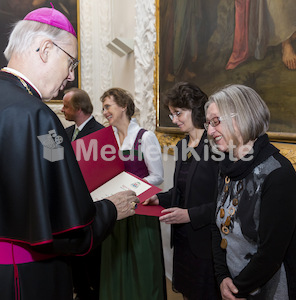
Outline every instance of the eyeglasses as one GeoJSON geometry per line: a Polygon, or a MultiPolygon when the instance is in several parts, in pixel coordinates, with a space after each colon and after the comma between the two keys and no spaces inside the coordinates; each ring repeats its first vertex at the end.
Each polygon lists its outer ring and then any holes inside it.
{"type": "MultiPolygon", "coordinates": [[[[79,60],[78,60],[72,56],[67,52],[55,43],[53,42],[52,41],[53,45],[54,45],[61,50],[70,57],[71,61],[70,70],[71,72],[75,70],[75,69],[78,65],[79,64],[79,60]]],[[[39,50],[38,48],[37,50],[39,50]]]]}
{"type": "Polygon", "coordinates": [[[172,122],[175,117],[179,118],[179,116],[183,113],[180,111],[176,111],[176,112],[172,114],[172,113],[168,115],[171,120],[172,120],[172,122]]]}
{"type": "Polygon", "coordinates": [[[102,111],[103,114],[104,112],[109,110],[110,106],[115,105],[113,104],[108,105],[110,104],[105,104],[107,105],[103,106],[102,111]]]}
{"type": "Polygon", "coordinates": [[[204,127],[207,131],[209,127],[210,124],[213,128],[214,127],[218,126],[221,122],[221,121],[225,120],[230,117],[232,118],[233,117],[237,116],[237,113],[232,113],[228,116],[220,117],[215,117],[208,121],[204,123],[204,127]]]}

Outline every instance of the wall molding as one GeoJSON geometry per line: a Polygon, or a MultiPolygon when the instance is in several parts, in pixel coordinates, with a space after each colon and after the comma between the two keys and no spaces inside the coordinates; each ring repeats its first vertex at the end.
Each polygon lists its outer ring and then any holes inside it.
{"type": "Polygon", "coordinates": [[[136,3],[136,25],[134,46],[135,64],[135,104],[140,112],[138,119],[141,126],[149,130],[155,131],[156,125],[156,113],[154,105],[154,71],[155,67],[154,62],[155,54],[156,32],[156,10],[155,1],[137,0],[136,3]]]}
{"type": "Polygon", "coordinates": [[[103,121],[101,110],[101,104],[100,97],[104,91],[112,86],[112,55],[106,46],[111,39],[112,33],[112,6],[112,1],[108,0],[101,0],[97,1],[80,1],[80,33],[81,61],[81,88],[88,92],[92,101],[94,108],[94,115],[97,120],[101,122],[103,121]]]}

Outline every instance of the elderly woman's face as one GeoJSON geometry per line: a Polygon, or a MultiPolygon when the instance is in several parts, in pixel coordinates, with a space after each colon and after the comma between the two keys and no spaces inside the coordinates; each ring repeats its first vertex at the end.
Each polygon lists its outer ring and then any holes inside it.
{"type": "Polygon", "coordinates": [[[223,123],[223,120],[219,119],[221,115],[217,106],[215,103],[213,103],[209,105],[209,106],[206,113],[206,123],[208,124],[208,128],[207,130],[208,136],[212,138],[218,149],[223,152],[228,152],[231,141],[229,130],[227,128],[223,123]]]}

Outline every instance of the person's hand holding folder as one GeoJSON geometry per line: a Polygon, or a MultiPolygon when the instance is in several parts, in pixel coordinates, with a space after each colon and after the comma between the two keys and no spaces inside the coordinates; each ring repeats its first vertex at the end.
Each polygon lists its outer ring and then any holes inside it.
{"type": "Polygon", "coordinates": [[[158,195],[153,195],[153,196],[145,200],[145,201],[141,204],[145,206],[146,205],[159,205],[159,200],[157,196],[158,195]]]}
{"type": "Polygon", "coordinates": [[[115,206],[116,206],[117,212],[117,220],[120,220],[133,215],[135,214],[135,208],[137,207],[137,203],[139,203],[139,200],[134,191],[128,190],[129,191],[125,191],[119,192],[107,198],[108,200],[112,201],[115,206]]]}

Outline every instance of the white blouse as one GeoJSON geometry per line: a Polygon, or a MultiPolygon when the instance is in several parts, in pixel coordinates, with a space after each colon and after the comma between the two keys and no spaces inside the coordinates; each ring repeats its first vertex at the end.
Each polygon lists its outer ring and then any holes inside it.
{"type": "MultiPolygon", "coordinates": [[[[144,178],[148,183],[155,185],[160,185],[163,181],[164,174],[162,160],[161,148],[159,144],[158,139],[152,131],[146,131],[143,135],[141,141],[141,150],[144,155],[144,160],[148,170],[149,174],[148,176],[144,178]]],[[[119,146],[120,150],[131,150],[133,146],[138,133],[141,128],[137,123],[136,119],[134,117],[130,122],[127,135],[124,140],[122,145],[120,145],[119,137],[117,128],[113,127],[114,132],[117,142],[119,146]]]]}

